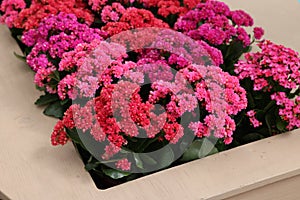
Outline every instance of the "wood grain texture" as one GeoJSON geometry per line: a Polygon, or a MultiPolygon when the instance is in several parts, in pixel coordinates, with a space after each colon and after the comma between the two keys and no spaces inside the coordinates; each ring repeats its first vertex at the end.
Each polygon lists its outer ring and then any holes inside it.
{"type": "MultiPolygon", "coordinates": [[[[0,143],[0,191],[13,200],[80,200],[84,199],[93,200],[110,200],[117,199],[140,200],[150,200],[154,199],[165,200],[176,199],[180,200],[219,199],[228,198],[258,188],[265,188],[265,192],[270,184],[282,183],[282,187],[287,188],[287,184],[299,184],[300,164],[300,157],[298,153],[300,149],[300,131],[274,137],[244,146],[180,166],[103,191],[97,190],[92,180],[84,169],[81,160],[70,143],[65,147],[51,147],[50,142],[50,134],[56,120],[42,115],[42,108],[36,107],[33,103],[40,94],[35,88],[33,81],[33,73],[25,65],[14,57],[13,52],[21,53],[16,43],[11,37],[8,30],[4,26],[0,26],[0,143]],[[280,182],[292,177],[298,177],[289,182],[280,182]]],[[[246,10],[254,16],[258,25],[265,27],[268,38],[300,51],[300,36],[298,23],[300,19],[300,4],[295,0],[286,1],[278,0],[251,1],[225,0],[233,8],[241,8],[246,10]]],[[[235,198],[241,200],[248,200],[246,194],[235,198]]],[[[275,190],[274,194],[279,194],[280,190],[275,190]]],[[[258,198],[262,200],[269,200],[266,198],[258,198]]]]}
{"type": "Polygon", "coordinates": [[[269,200],[299,200],[300,198],[300,194],[299,190],[300,186],[300,176],[296,176],[291,178],[282,180],[272,184],[264,186],[236,196],[226,199],[227,200],[254,200],[258,199],[269,200]]]}

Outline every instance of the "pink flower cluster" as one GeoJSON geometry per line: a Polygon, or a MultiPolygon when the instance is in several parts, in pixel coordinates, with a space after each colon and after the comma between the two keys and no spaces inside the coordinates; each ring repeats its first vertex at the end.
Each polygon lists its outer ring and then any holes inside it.
{"type": "Polygon", "coordinates": [[[1,10],[4,14],[1,16],[0,17],[0,23],[2,23],[6,24],[9,28],[12,28],[16,19],[17,19],[19,12],[26,7],[24,0],[3,0],[0,7],[0,12],[1,10]]]}
{"type": "Polygon", "coordinates": [[[170,81],[173,79],[173,75],[169,65],[168,65],[166,61],[158,60],[153,60],[150,58],[144,58],[146,59],[141,59],[137,62],[138,66],[138,70],[149,77],[151,83],[159,80],[170,81]]]}
{"type": "Polygon", "coordinates": [[[175,64],[183,65],[182,67],[188,63],[193,63],[198,64],[205,65],[209,64],[217,66],[223,64],[223,56],[221,51],[209,45],[203,41],[196,41],[185,35],[181,33],[175,32],[171,30],[165,30],[161,31],[160,30],[158,35],[151,46],[155,49],[159,49],[171,53],[169,60],[170,64],[175,64]]]}
{"type": "Polygon", "coordinates": [[[38,27],[39,23],[50,15],[55,15],[61,12],[77,15],[75,16],[79,19],[84,20],[85,23],[90,24],[94,21],[94,17],[92,13],[87,8],[87,4],[82,0],[46,0],[48,1],[42,0],[33,0],[29,8],[22,9],[22,10],[14,21],[13,24],[14,27],[23,29],[26,31],[38,27]]]}
{"type": "Polygon", "coordinates": [[[91,7],[91,8],[93,11],[100,12],[104,6],[106,6],[108,2],[108,0],[88,0],[89,7],[90,5],[91,7]]]}
{"type": "Polygon", "coordinates": [[[246,115],[248,116],[251,123],[254,128],[256,128],[262,125],[262,122],[261,122],[255,117],[256,113],[254,110],[249,110],[251,111],[248,111],[246,115]]]}
{"type": "Polygon", "coordinates": [[[66,75],[58,84],[57,88],[57,92],[60,99],[63,100],[67,98],[74,99],[76,98],[78,94],[75,86],[78,85],[78,78],[77,73],[79,69],[79,67],[83,65],[91,52],[97,47],[101,44],[102,40],[96,39],[89,43],[81,43],[76,46],[74,50],[67,52],[65,52],[62,56],[60,63],[59,61],[59,66],[58,71],[63,71],[71,73],[71,74],[66,75]]]}
{"type": "Polygon", "coordinates": [[[272,100],[275,100],[277,105],[280,106],[279,113],[279,114],[283,120],[287,122],[287,127],[285,127],[289,130],[295,129],[300,127],[300,96],[298,96],[293,100],[289,99],[284,92],[277,92],[271,96],[272,100]]]}
{"type": "Polygon", "coordinates": [[[106,23],[111,22],[115,22],[119,20],[121,15],[123,15],[126,10],[120,3],[112,3],[112,6],[108,5],[104,7],[101,13],[101,18],[102,22],[106,23]]]}
{"type": "MultiPolygon", "coordinates": [[[[55,16],[51,15],[42,21],[37,29],[31,29],[22,36],[22,42],[28,46],[33,46],[33,47],[30,53],[27,57],[27,63],[36,73],[35,78],[35,82],[40,88],[45,86],[48,92],[53,93],[57,90],[57,85],[53,85],[51,80],[60,81],[61,77],[56,72],[58,67],[57,64],[63,56],[64,53],[72,50],[79,44],[92,41],[96,39],[101,40],[107,35],[98,29],[93,29],[84,24],[79,23],[75,15],[71,14],[61,13],[55,16]]],[[[59,70],[62,71],[64,70],[68,71],[70,70],[60,67],[59,70]]],[[[72,75],[66,77],[72,82],[72,75]]],[[[66,82],[61,84],[67,84],[66,82]]]]}
{"type": "Polygon", "coordinates": [[[124,73],[124,72],[132,67],[130,62],[123,64],[120,62],[122,59],[127,57],[126,51],[124,47],[118,44],[112,43],[108,43],[100,39],[96,39],[89,43],[82,43],[76,46],[74,50],[64,53],[60,62],[58,71],[72,72],[72,74],[68,75],[61,80],[58,84],[58,93],[59,97],[63,100],[67,98],[74,99],[79,96],[80,97],[94,97],[96,91],[99,87],[99,79],[101,79],[100,84],[108,85],[112,82],[112,78],[115,77],[120,78],[124,73]]]}
{"type": "Polygon", "coordinates": [[[119,170],[120,169],[124,171],[127,171],[131,169],[131,163],[127,160],[129,159],[122,159],[116,162],[116,166],[119,170]]]}
{"type": "Polygon", "coordinates": [[[216,138],[224,138],[224,143],[227,144],[231,143],[233,132],[236,128],[234,120],[231,117],[247,107],[247,103],[246,92],[243,88],[239,86],[239,82],[237,78],[228,74],[227,72],[223,72],[220,68],[212,66],[207,66],[209,67],[194,68],[189,67],[181,70],[188,80],[196,84],[195,94],[198,100],[201,102],[208,114],[203,121],[195,122],[190,123],[190,127],[198,137],[205,137],[209,136],[213,133],[216,138]]]}
{"type": "MultiPolygon", "coordinates": [[[[190,11],[178,19],[175,25],[175,29],[183,32],[189,36],[196,40],[204,40],[210,44],[213,45],[229,44],[231,41],[236,39],[243,42],[244,46],[249,46],[251,42],[251,38],[243,27],[253,26],[253,20],[250,15],[241,10],[231,11],[225,3],[213,0],[203,3],[199,3],[196,7],[196,9],[190,11]]],[[[263,34],[263,30],[260,28],[255,28],[255,38],[260,39],[263,34]]]]}
{"type": "Polygon", "coordinates": [[[238,62],[235,66],[235,72],[241,80],[246,78],[250,78],[254,83],[254,90],[257,91],[263,90],[266,91],[277,91],[273,88],[279,85],[288,89],[293,89],[297,88],[300,83],[300,58],[298,53],[293,50],[280,45],[275,44],[270,41],[266,40],[259,43],[258,45],[262,52],[250,53],[245,54],[245,59],[238,62]]]}

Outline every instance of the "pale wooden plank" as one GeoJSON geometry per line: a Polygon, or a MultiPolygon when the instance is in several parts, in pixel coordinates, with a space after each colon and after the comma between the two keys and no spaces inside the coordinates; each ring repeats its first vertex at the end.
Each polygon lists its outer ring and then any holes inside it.
{"type": "MultiPolygon", "coordinates": [[[[300,132],[275,137],[245,146],[165,171],[104,191],[98,191],[89,176],[84,170],[81,162],[71,145],[61,148],[54,148],[50,146],[49,135],[56,121],[42,115],[42,110],[33,105],[34,100],[40,95],[34,88],[32,72],[13,56],[12,51],[19,51],[17,45],[9,35],[8,30],[0,25],[0,106],[1,110],[0,117],[0,190],[13,200],[56,199],[60,200],[71,199],[133,199],[218,199],[228,197],[299,174],[300,164],[299,156],[295,152],[299,152],[300,132]]],[[[261,2],[257,0],[249,2],[234,0],[236,1],[228,1],[232,7],[245,8],[255,16],[258,24],[266,26],[267,34],[270,38],[299,50],[299,26],[293,26],[300,18],[300,13],[294,10],[299,7],[296,0],[287,2],[276,0],[266,0],[261,2]],[[266,5],[272,5],[272,9],[266,9],[266,5]]]]}
{"type": "Polygon", "coordinates": [[[300,199],[300,194],[299,190],[300,186],[300,176],[296,176],[291,178],[280,181],[266,186],[252,190],[248,192],[226,199],[227,200],[251,200],[255,199],[272,200],[276,199],[277,200],[296,200],[300,199]]]}

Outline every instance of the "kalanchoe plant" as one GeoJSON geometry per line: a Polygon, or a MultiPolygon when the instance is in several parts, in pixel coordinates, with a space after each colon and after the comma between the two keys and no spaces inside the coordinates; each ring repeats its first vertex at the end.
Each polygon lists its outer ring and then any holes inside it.
{"type": "Polygon", "coordinates": [[[255,140],[280,133],[300,127],[299,102],[299,97],[300,91],[299,87],[300,83],[300,58],[298,53],[291,49],[287,48],[282,45],[278,45],[268,40],[258,43],[258,47],[262,50],[255,53],[249,53],[245,54],[245,60],[240,60],[235,66],[235,72],[241,81],[241,85],[246,89],[249,104],[246,111],[247,113],[247,117],[239,117],[240,123],[240,130],[236,133],[237,143],[244,143],[250,140],[255,140]],[[252,126],[249,126],[249,119],[252,126]]]}
{"type": "MultiPolygon", "coordinates": [[[[236,10],[232,11],[225,3],[217,1],[207,1],[207,2],[198,4],[195,9],[190,11],[178,19],[178,20],[175,24],[175,29],[181,31],[196,40],[204,40],[209,44],[216,47],[222,51],[224,60],[222,68],[232,74],[234,74],[234,65],[243,53],[250,51],[251,37],[246,31],[245,28],[254,26],[254,22],[251,16],[242,10],[236,10]]],[[[264,33],[263,29],[256,26],[253,30],[255,39],[261,39],[264,33]]]]}
{"type": "MultiPolygon", "coordinates": [[[[185,48],[180,47],[188,45],[183,34],[179,37],[168,37],[168,31],[164,31],[157,39],[155,47],[163,47],[167,50],[157,50],[151,48],[145,51],[140,51],[135,62],[125,60],[131,58],[126,54],[125,47],[95,40],[90,44],[83,44],[79,46],[74,51],[65,53],[61,62],[65,68],[75,68],[79,69],[70,80],[69,84],[64,86],[65,90],[61,93],[63,98],[66,93],[77,102],[76,98],[93,98],[85,103],[74,104],[68,109],[63,118],[57,124],[52,134],[51,139],[53,145],[64,145],[70,137],[78,148],[88,150],[79,138],[89,137],[89,141],[99,142],[97,149],[102,146],[102,150],[93,155],[86,165],[87,169],[102,176],[108,176],[114,179],[117,170],[111,169],[112,175],[106,174],[107,163],[111,164],[116,168],[126,172],[126,177],[141,176],[142,173],[129,173],[133,170],[139,169],[142,171],[152,166],[136,154],[132,155],[121,150],[128,149],[137,153],[145,153],[160,149],[169,143],[173,145],[161,153],[169,159],[159,158],[153,155],[147,155],[147,159],[163,167],[171,165],[176,165],[183,161],[188,161],[200,157],[191,153],[202,147],[199,139],[205,137],[214,137],[220,139],[221,143],[230,144],[236,126],[233,117],[247,106],[246,91],[239,84],[238,78],[230,75],[219,67],[205,64],[221,62],[222,54],[218,52],[219,58],[208,62],[210,55],[205,49],[213,52],[218,50],[204,43],[196,42],[195,46],[199,49],[185,48]],[[184,147],[188,135],[198,138],[192,146],[193,150],[188,151],[182,156],[176,157],[176,150],[179,146],[184,147]],[[192,55],[203,58],[203,62],[198,65],[183,57],[182,55],[192,55]],[[168,53],[168,49],[181,54],[168,53]],[[181,123],[185,117],[189,117],[186,122],[181,123]],[[163,108],[157,110],[157,103],[163,108]],[[77,62],[71,60],[71,55],[77,62]],[[143,138],[137,138],[143,134],[143,138]]],[[[135,47],[137,40],[132,40],[135,47]]]]}
{"type": "MultiPolygon", "coordinates": [[[[61,13],[57,15],[51,15],[42,21],[36,29],[32,29],[26,32],[22,37],[22,42],[29,47],[33,47],[26,58],[27,64],[36,72],[34,81],[38,87],[46,92],[46,95],[41,97],[37,102],[38,105],[44,105],[42,104],[53,103],[45,110],[45,114],[56,117],[62,117],[62,114],[70,103],[66,104],[67,101],[59,102],[57,96],[58,85],[63,83],[62,79],[66,80],[65,77],[69,77],[72,72],[72,69],[59,67],[59,64],[64,52],[67,52],[72,50],[79,44],[86,42],[90,42],[95,39],[103,39],[107,34],[98,29],[89,28],[86,24],[79,23],[75,15],[71,14],[61,13]]],[[[60,100],[65,100],[64,98],[60,100]]]]}

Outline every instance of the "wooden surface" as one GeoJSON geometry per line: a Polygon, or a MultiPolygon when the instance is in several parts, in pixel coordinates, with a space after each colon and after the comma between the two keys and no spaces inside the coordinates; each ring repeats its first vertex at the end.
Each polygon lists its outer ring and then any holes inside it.
{"type": "Polygon", "coordinates": [[[227,199],[225,200],[277,200],[299,200],[300,198],[300,194],[299,190],[300,186],[300,176],[296,176],[291,178],[287,179],[262,187],[250,191],[227,199]]]}
{"type": "MultiPolygon", "coordinates": [[[[196,161],[121,185],[105,191],[98,191],[88,174],[83,168],[83,164],[70,143],[65,147],[51,147],[50,142],[50,134],[56,120],[43,116],[42,109],[32,104],[39,95],[33,83],[33,73],[21,62],[14,57],[13,51],[20,52],[16,43],[10,36],[8,31],[4,26],[0,26],[0,143],[0,191],[13,200],[80,200],[84,199],[93,200],[112,200],[116,199],[141,200],[155,199],[164,200],[176,199],[180,200],[223,199],[239,194],[235,199],[243,200],[253,199],[268,200],[269,197],[250,198],[251,190],[259,188],[262,193],[274,190],[272,194],[279,197],[284,194],[274,186],[282,183],[282,188],[292,188],[290,184],[299,185],[300,161],[299,153],[300,149],[300,130],[296,131],[292,134],[287,134],[274,137],[228,151],[200,160],[196,161]]],[[[232,7],[245,9],[255,16],[257,24],[265,27],[268,38],[300,51],[300,46],[299,22],[300,18],[300,3],[296,0],[283,1],[279,0],[250,1],[226,0],[232,7]]],[[[289,200],[297,200],[300,198],[289,198],[289,200]]]]}

